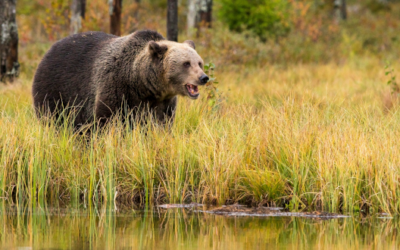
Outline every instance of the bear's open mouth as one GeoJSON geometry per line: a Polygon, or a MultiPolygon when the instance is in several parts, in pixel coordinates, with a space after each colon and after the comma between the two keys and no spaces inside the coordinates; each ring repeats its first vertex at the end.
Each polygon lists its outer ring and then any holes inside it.
{"type": "Polygon", "coordinates": [[[190,84],[187,84],[185,85],[190,97],[197,98],[199,96],[198,87],[198,86],[190,84]]]}

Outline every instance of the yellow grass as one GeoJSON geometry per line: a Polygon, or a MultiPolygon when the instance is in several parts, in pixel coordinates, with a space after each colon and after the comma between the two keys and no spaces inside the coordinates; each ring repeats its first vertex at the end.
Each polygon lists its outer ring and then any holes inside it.
{"type": "MultiPolygon", "coordinates": [[[[150,126],[144,128],[137,125],[132,131],[120,124],[110,126],[105,132],[94,134],[89,142],[67,126],[57,127],[40,123],[35,117],[30,93],[32,76],[22,75],[16,83],[0,86],[0,197],[18,202],[28,199],[34,202],[65,200],[91,202],[99,201],[150,204],[157,202],[187,202],[192,201],[222,204],[226,202],[241,202],[253,204],[285,205],[294,210],[305,208],[344,212],[354,211],[399,213],[400,209],[399,169],[400,163],[400,117],[395,97],[391,96],[383,63],[375,59],[359,58],[342,64],[310,65],[293,65],[286,68],[271,65],[260,67],[217,70],[223,102],[218,109],[210,109],[204,97],[196,102],[180,97],[176,120],[170,131],[150,126]]],[[[399,64],[392,66],[398,70],[399,64]]]]}

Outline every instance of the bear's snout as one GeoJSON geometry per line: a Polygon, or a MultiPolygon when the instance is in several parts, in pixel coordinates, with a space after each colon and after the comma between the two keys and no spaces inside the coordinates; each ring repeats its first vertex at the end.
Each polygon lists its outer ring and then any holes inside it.
{"type": "Polygon", "coordinates": [[[204,74],[199,78],[200,82],[200,83],[205,84],[209,81],[209,77],[206,75],[204,74]]]}

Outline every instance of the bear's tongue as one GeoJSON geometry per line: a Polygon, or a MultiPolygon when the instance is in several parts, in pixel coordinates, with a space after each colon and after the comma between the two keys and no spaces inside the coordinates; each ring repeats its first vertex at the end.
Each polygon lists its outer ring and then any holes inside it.
{"type": "Polygon", "coordinates": [[[190,84],[186,84],[186,87],[188,91],[191,96],[195,96],[199,94],[198,89],[199,88],[195,85],[190,84]]]}

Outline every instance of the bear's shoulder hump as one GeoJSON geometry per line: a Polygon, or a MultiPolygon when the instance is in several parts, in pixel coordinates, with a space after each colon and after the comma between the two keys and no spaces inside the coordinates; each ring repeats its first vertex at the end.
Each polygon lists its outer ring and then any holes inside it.
{"type": "Polygon", "coordinates": [[[165,38],[159,33],[155,31],[151,30],[143,30],[133,33],[133,35],[134,37],[143,41],[158,41],[165,40],[165,38]]]}

